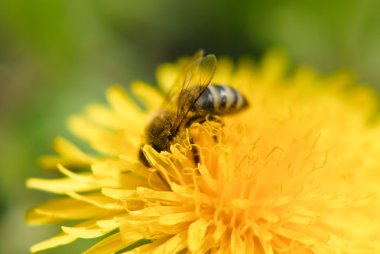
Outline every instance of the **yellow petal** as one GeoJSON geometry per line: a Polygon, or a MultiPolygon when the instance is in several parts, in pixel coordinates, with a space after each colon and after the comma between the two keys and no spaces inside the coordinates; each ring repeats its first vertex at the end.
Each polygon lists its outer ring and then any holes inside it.
{"type": "Polygon", "coordinates": [[[91,204],[70,198],[62,198],[43,203],[30,210],[27,214],[26,219],[28,223],[33,224],[37,224],[43,220],[43,217],[60,219],[73,220],[84,219],[106,215],[110,213],[108,210],[102,209],[91,204]]]}
{"type": "Polygon", "coordinates": [[[99,137],[109,136],[113,134],[112,133],[111,131],[101,127],[80,116],[71,116],[69,120],[69,128],[74,134],[80,138],[89,142],[93,142],[94,139],[99,139],[99,137]]]}
{"type": "Polygon", "coordinates": [[[102,188],[102,190],[101,190],[103,195],[110,197],[114,199],[139,199],[139,195],[138,195],[136,190],[121,189],[107,188],[102,188]]]}
{"type": "MultiPolygon", "coordinates": [[[[152,254],[155,250],[158,247],[163,243],[164,243],[167,238],[163,239],[157,239],[152,242],[149,242],[143,245],[128,251],[123,252],[120,254],[143,254],[141,253],[148,254],[152,254]]],[[[142,241],[141,239],[140,241],[142,241]]]]}
{"type": "Polygon", "coordinates": [[[274,253],[271,242],[266,240],[262,238],[259,238],[260,244],[261,242],[262,249],[263,249],[265,254],[274,254],[274,253]]]}
{"type": "Polygon", "coordinates": [[[74,180],[77,182],[92,184],[94,184],[93,176],[91,174],[85,173],[79,174],[75,173],[70,170],[66,168],[62,165],[58,164],[57,166],[59,171],[64,175],[65,175],[74,180]]]}
{"type": "Polygon", "coordinates": [[[159,225],[172,226],[179,224],[195,220],[196,219],[197,219],[196,215],[192,212],[185,212],[183,213],[179,213],[164,215],[159,218],[158,221],[161,224],[159,225]]]}
{"type": "Polygon", "coordinates": [[[150,164],[155,168],[160,169],[160,173],[161,172],[164,174],[166,174],[167,169],[171,167],[171,163],[170,160],[164,157],[160,156],[160,152],[159,154],[154,148],[149,145],[144,145],[142,149],[143,152],[150,164]]]}
{"type": "Polygon", "coordinates": [[[47,168],[55,168],[58,163],[62,163],[68,165],[72,165],[83,166],[88,165],[95,161],[95,159],[85,153],[72,143],[66,139],[62,137],[57,137],[54,142],[54,149],[62,156],[46,156],[42,157],[39,161],[42,167],[47,168]]]}
{"type": "Polygon", "coordinates": [[[168,240],[162,244],[160,245],[152,251],[152,254],[171,254],[180,252],[182,250],[187,247],[186,234],[188,233],[184,232],[182,232],[175,235],[168,240]]]}
{"type": "Polygon", "coordinates": [[[91,167],[92,173],[93,171],[93,176],[101,186],[115,187],[119,187],[119,177],[122,173],[123,169],[121,165],[112,161],[103,161],[105,162],[100,162],[94,163],[91,167]]]}
{"type": "Polygon", "coordinates": [[[126,246],[125,245],[121,238],[120,233],[116,233],[111,235],[99,242],[94,245],[83,253],[84,254],[98,254],[113,253],[121,249],[126,246]]]}
{"type": "Polygon", "coordinates": [[[201,247],[204,242],[207,231],[210,222],[203,219],[199,219],[191,224],[189,227],[188,232],[188,241],[189,249],[190,251],[195,252],[201,247]]]}
{"type": "Polygon", "coordinates": [[[239,231],[235,229],[234,228],[231,234],[231,253],[246,253],[244,243],[239,234],[239,231]]]}
{"type": "Polygon", "coordinates": [[[160,107],[163,101],[162,95],[154,88],[151,86],[142,82],[136,82],[132,83],[131,88],[134,94],[136,94],[140,100],[142,100],[145,105],[146,105],[148,109],[156,109],[160,107]]]}
{"type": "Polygon", "coordinates": [[[73,168],[88,168],[89,166],[91,164],[85,161],[79,161],[76,159],[69,158],[60,156],[51,155],[47,155],[40,158],[39,158],[38,162],[41,167],[45,169],[56,169],[58,164],[64,165],[65,166],[69,166],[73,168]]]}
{"type": "MultiPolygon", "coordinates": [[[[93,123],[82,117],[74,116],[69,119],[69,127],[72,132],[76,135],[90,144],[92,148],[100,152],[105,154],[116,155],[122,154],[135,155],[139,149],[141,140],[139,136],[135,135],[131,135],[125,130],[121,129],[116,131],[112,131],[109,129],[103,128],[93,123]]],[[[132,125],[131,126],[136,129],[142,129],[132,125]]]]}
{"type": "Polygon", "coordinates": [[[102,189],[102,193],[107,196],[111,197],[114,199],[137,199],[155,201],[166,202],[171,203],[176,202],[180,202],[180,200],[176,194],[171,192],[161,191],[156,191],[151,189],[139,187],[137,190],[120,189],[110,188],[104,188],[102,189]]]}
{"type": "Polygon", "coordinates": [[[124,207],[119,203],[113,199],[112,199],[100,194],[82,195],[79,194],[74,192],[68,192],[67,195],[77,200],[83,201],[96,207],[104,209],[111,211],[117,211],[124,210],[124,207]]]}
{"type": "Polygon", "coordinates": [[[273,237],[272,233],[268,231],[265,227],[265,225],[263,226],[261,226],[256,223],[255,222],[252,226],[253,230],[255,234],[260,236],[260,239],[263,239],[263,242],[267,242],[271,241],[273,237]]]}
{"type": "MultiPolygon", "coordinates": [[[[93,173],[93,177],[96,179],[99,184],[103,186],[119,188],[124,186],[130,189],[133,189],[139,186],[149,186],[148,180],[152,173],[150,172],[138,162],[133,165],[131,165],[123,159],[124,160],[112,161],[105,161],[94,163],[91,168],[93,173]]],[[[150,183],[154,183],[158,181],[157,177],[153,177],[150,183]]]]}
{"type": "Polygon", "coordinates": [[[176,193],[171,192],[167,191],[157,191],[147,188],[140,187],[138,188],[137,189],[137,193],[144,197],[146,199],[152,201],[163,201],[172,203],[173,202],[179,202],[181,201],[178,197],[176,193]]]}
{"type": "Polygon", "coordinates": [[[76,240],[78,238],[76,237],[62,233],[56,236],[39,243],[36,244],[31,247],[30,250],[33,253],[52,248],[62,245],[68,244],[76,240]]]}
{"type": "MultiPolygon", "coordinates": [[[[46,249],[51,248],[70,243],[79,238],[75,236],[62,233],[54,237],[39,243],[31,247],[31,251],[33,252],[37,252],[46,249]]],[[[77,233],[75,229],[77,229],[83,233],[83,228],[89,228],[87,229],[93,228],[93,229],[97,228],[96,223],[97,220],[89,220],[91,221],[86,221],[75,226],[71,228],[65,227],[69,232],[73,231],[77,233]]],[[[87,236],[94,235],[93,231],[88,233],[83,235],[87,236]]],[[[108,232],[109,232],[113,230],[109,230],[108,232]]]]}
{"type": "Polygon", "coordinates": [[[205,185],[209,191],[217,191],[218,186],[218,182],[211,176],[209,171],[208,170],[205,166],[200,164],[198,167],[199,173],[200,173],[202,177],[205,182],[205,185]]]}
{"type": "Polygon", "coordinates": [[[33,208],[27,211],[25,217],[26,222],[30,225],[43,225],[47,224],[56,223],[62,221],[63,219],[45,215],[47,214],[42,214],[38,212],[39,211],[33,208]]]}
{"type": "Polygon", "coordinates": [[[162,180],[158,174],[152,172],[142,165],[140,160],[136,159],[136,155],[133,157],[125,155],[120,155],[119,158],[121,162],[125,165],[125,168],[128,168],[128,173],[124,173],[121,175],[120,184],[123,186],[128,186],[128,188],[135,188],[139,186],[143,187],[162,186],[162,180]]]}
{"type": "Polygon", "coordinates": [[[276,229],[276,233],[281,236],[283,236],[287,238],[292,239],[296,241],[307,245],[311,245],[315,243],[316,241],[316,239],[315,238],[310,236],[310,235],[305,234],[306,230],[304,231],[300,231],[296,229],[294,230],[290,228],[287,228],[284,226],[276,229]]]}
{"type": "MultiPolygon", "coordinates": [[[[109,155],[115,155],[124,154],[131,155],[135,156],[140,146],[141,141],[139,135],[130,135],[126,130],[122,130],[112,131],[108,129],[102,128],[93,124],[85,119],[78,117],[72,117],[69,122],[69,126],[71,130],[74,134],[88,142],[92,148],[101,153],[109,155]]],[[[137,127],[136,127],[136,129],[142,129],[137,127]]]]}
{"type": "Polygon", "coordinates": [[[225,234],[227,227],[222,221],[218,221],[216,225],[216,227],[212,236],[214,242],[219,243],[222,239],[225,234]]]}
{"type": "Polygon", "coordinates": [[[120,226],[119,220],[120,221],[117,217],[114,217],[110,219],[98,220],[96,223],[99,227],[104,228],[116,228],[120,226]]]}
{"type": "Polygon", "coordinates": [[[119,85],[114,85],[116,86],[113,86],[107,90],[107,98],[112,107],[117,113],[121,115],[126,119],[128,123],[139,124],[143,124],[138,121],[135,120],[138,119],[142,119],[143,115],[142,111],[141,110],[137,105],[133,99],[131,99],[123,88],[123,87],[119,85]]]}
{"type": "Polygon", "coordinates": [[[102,105],[97,104],[93,104],[88,106],[87,106],[85,110],[87,115],[91,121],[101,126],[115,130],[119,129],[123,129],[128,127],[130,126],[126,124],[127,122],[125,119],[116,113],[112,111],[107,107],[102,105]]]}
{"type": "Polygon", "coordinates": [[[143,235],[138,233],[134,231],[123,230],[123,228],[121,228],[121,236],[124,243],[127,246],[144,238],[144,236],[143,235]]]}
{"type": "Polygon", "coordinates": [[[158,83],[164,92],[170,91],[169,90],[175,82],[178,76],[178,67],[172,64],[163,64],[158,67],[156,72],[156,76],[158,83]]]}
{"type": "Polygon", "coordinates": [[[116,228],[101,228],[96,224],[97,220],[96,218],[96,220],[86,221],[86,222],[79,225],[70,227],[64,226],[61,227],[64,232],[70,235],[75,236],[79,238],[94,238],[102,236],[110,232],[116,228]]]}
{"type": "Polygon", "coordinates": [[[83,192],[96,190],[100,188],[96,184],[92,183],[85,183],[77,182],[69,178],[49,179],[35,178],[31,178],[29,179],[28,179],[26,184],[28,188],[31,188],[45,191],[58,194],[64,194],[69,191],[79,192],[83,192]]]}
{"type": "MultiPolygon", "coordinates": [[[[179,178],[178,180],[183,184],[183,180],[179,177],[181,177],[181,175],[173,165],[169,159],[163,156],[154,149],[149,145],[144,145],[142,149],[143,152],[146,158],[150,164],[154,168],[161,174],[162,178],[169,182],[170,182],[169,172],[174,174],[173,172],[177,173],[175,176],[179,178]]],[[[162,182],[160,188],[167,188],[166,183],[162,182]]]]}
{"type": "Polygon", "coordinates": [[[191,187],[187,186],[180,185],[173,183],[171,184],[171,188],[174,193],[178,193],[180,196],[192,198],[194,197],[194,191],[191,187]]]}
{"type": "Polygon", "coordinates": [[[59,137],[55,139],[54,144],[54,149],[60,154],[65,157],[76,159],[80,161],[84,161],[90,163],[94,161],[94,158],[85,153],[72,143],[66,139],[62,137],[59,137]]]}

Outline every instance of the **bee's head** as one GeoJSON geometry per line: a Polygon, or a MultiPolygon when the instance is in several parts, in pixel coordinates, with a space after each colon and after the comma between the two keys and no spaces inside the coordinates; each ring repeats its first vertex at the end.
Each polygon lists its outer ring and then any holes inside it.
{"type": "MultiPolygon", "coordinates": [[[[169,150],[171,141],[175,138],[176,133],[173,133],[172,124],[171,125],[173,115],[165,112],[160,112],[154,117],[146,129],[145,142],[142,144],[148,144],[152,146],[157,152],[165,151],[169,150]]],[[[142,151],[141,147],[139,152],[139,156],[140,160],[144,165],[149,166],[149,164],[145,156],[142,151]]]]}

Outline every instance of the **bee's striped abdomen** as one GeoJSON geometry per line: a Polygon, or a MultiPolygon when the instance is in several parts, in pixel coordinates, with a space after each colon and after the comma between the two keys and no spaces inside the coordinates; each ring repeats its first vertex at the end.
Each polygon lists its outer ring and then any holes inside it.
{"type": "Polygon", "coordinates": [[[209,84],[205,91],[201,95],[196,102],[194,106],[194,111],[204,114],[214,114],[221,115],[233,113],[239,111],[244,108],[248,106],[248,102],[240,92],[226,85],[219,85],[209,84]]]}

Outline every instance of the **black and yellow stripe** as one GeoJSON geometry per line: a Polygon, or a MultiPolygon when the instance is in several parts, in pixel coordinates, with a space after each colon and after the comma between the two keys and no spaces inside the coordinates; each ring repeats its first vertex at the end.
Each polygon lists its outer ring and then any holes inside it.
{"type": "Polygon", "coordinates": [[[223,115],[237,112],[244,108],[248,106],[248,103],[244,96],[239,92],[231,87],[226,85],[221,85],[209,84],[205,91],[201,95],[196,102],[192,111],[195,113],[206,114],[210,114],[223,115]]]}

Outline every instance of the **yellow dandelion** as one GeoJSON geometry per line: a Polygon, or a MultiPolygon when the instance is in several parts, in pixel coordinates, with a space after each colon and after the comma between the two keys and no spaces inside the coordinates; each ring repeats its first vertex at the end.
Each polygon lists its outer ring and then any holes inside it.
{"type": "MultiPolygon", "coordinates": [[[[291,72],[287,71],[287,59],[281,52],[275,51],[268,54],[258,66],[249,60],[242,60],[236,67],[227,59],[220,60],[211,83],[228,84],[245,95],[250,106],[244,111],[217,119],[209,118],[205,121],[196,121],[177,135],[168,150],[158,151],[148,144],[143,146],[146,126],[162,103],[164,97],[156,89],[142,82],[136,82],[131,85],[132,96],[119,86],[113,86],[107,91],[108,106],[95,104],[87,107],[84,115],[71,117],[68,128],[78,137],[90,145],[92,152],[85,152],[66,139],[60,137],[53,143],[58,155],[44,157],[41,162],[45,168],[56,168],[64,177],[57,179],[28,179],[28,187],[58,194],[64,196],[37,206],[27,212],[27,221],[31,224],[64,223],[68,220],[79,222],[75,225],[62,226],[62,233],[33,246],[30,251],[35,252],[72,242],[79,238],[100,238],[99,242],[83,253],[246,253],[272,254],[287,253],[380,253],[380,170],[380,123],[376,120],[377,98],[369,88],[356,84],[350,74],[340,72],[323,78],[307,67],[299,67],[291,72]],[[142,162],[139,157],[140,149],[149,164],[142,162]],[[144,106],[137,104],[134,98],[138,99],[144,106]]],[[[184,64],[183,60],[176,64],[166,64],[159,67],[157,74],[160,87],[167,90],[174,82],[184,64]]]]}

